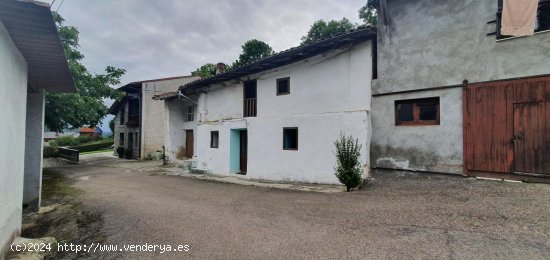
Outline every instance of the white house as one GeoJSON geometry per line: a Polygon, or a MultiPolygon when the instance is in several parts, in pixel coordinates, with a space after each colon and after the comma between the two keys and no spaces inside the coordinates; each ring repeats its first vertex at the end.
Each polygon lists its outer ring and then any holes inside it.
{"type": "Polygon", "coordinates": [[[20,233],[23,205],[36,210],[40,205],[40,199],[42,172],[42,150],[44,126],[44,104],[45,92],[72,92],[76,90],[52,16],[49,5],[40,2],[28,1],[2,0],[0,4],[0,103],[2,107],[0,114],[0,137],[0,164],[1,168],[0,173],[0,259],[2,259],[11,240],[20,233]]]}
{"type": "MultiPolygon", "coordinates": [[[[189,83],[181,87],[178,99],[184,100],[180,108],[193,105],[198,101],[195,123],[187,126],[185,146],[193,146],[196,160],[196,170],[225,175],[242,174],[249,178],[270,180],[324,183],[338,183],[333,170],[336,162],[334,143],[341,133],[354,136],[362,145],[361,160],[367,170],[369,166],[370,125],[372,64],[372,41],[376,39],[376,32],[369,28],[362,28],[351,32],[307,45],[297,47],[211,77],[189,83]]],[[[183,123],[177,126],[183,128],[183,123]]]]}

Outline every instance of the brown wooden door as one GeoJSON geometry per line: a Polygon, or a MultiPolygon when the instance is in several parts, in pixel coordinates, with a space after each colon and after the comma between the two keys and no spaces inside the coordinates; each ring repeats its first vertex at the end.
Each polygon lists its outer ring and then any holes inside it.
{"type": "Polygon", "coordinates": [[[246,174],[247,170],[247,131],[245,130],[241,130],[240,133],[240,139],[239,137],[240,143],[240,169],[240,173],[246,174]]]}
{"type": "Polygon", "coordinates": [[[187,158],[191,158],[193,157],[194,143],[194,139],[193,130],[186,130],[186,139],[185,154],[187,158]]]}
{"type": "Polygon", "coordinates": [[[550,102],[529,102],[527,103],[520,103],[514,104],[514,131],[513,135],[514,151],[514,171],[521,173],[537,173],[550,174],[550,124],[548,123],[550,119],[550,113],[548,113],[548,109],[550,102]]]}
{"type": "Polygon", "coordinates": [[[464,91],[464,121],[464,162],[465,174],[476,175],[476,172],[491,173],[527,173],[550,174],[550,104],[550,76],[479,83],[468,85],[464,91]]]}

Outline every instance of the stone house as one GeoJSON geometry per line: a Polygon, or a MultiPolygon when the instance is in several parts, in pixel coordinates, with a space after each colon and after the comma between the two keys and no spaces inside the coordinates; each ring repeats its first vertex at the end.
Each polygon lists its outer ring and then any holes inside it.
{"type": "Polygon", "coordinates": [[[7,123],[0,128],[0,150],[0,164],[2,168],[0,172],[0,259],[3,259],[9,244],[21,231],[23,209],[36,210],[40,207],[42,175],[42,153],[44,122],[45,92],[53,93],[72,92],[76,90],[50,9],[49,5],[41,2],[29,1],[1,0],[0,5],[0,103],[2,107],[0,114],[0,122],[7,123]]]}
{"type": "Polygon", "coordinates": [[[189,82],[199,79],[199,77],[191,76],[182,76],[176,77],[148,80],[133,82],[120,87],[119,90],[125,93],[124,98],[113,103],[109,110],[109,113],[115,115],[114,142],[116,147],[122,147],[132,150],[132,158],[144,159],[150,152],[161,151],[164,144],[164,134],[166,110],[163,104],[152,99],[157,94],[170,91],[175,91],[180,86],[189,82]]]}

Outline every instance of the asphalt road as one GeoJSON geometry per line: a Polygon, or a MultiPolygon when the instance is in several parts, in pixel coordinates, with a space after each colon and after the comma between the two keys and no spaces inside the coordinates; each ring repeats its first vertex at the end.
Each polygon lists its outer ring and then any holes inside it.
{"type": "Polygon", "coordinates": [[[153,258],[180,259],[287,259],[291,258],[326,259],[346,258],[397,259],[409,258],[436,259],[548,259],[550,250],[550,185],[497,182],[436,175],[404,175],[398,172],[377,173],[376,180],[365,189],[349,193],[327,194],[292,191],[217,183],[174,176],[159,175],[150,170],[140,170],[139,164],[109,164],[104,161],[100,164],[89,163],[81,166],[61,168],[61,172],[76,180],[75,186],[85,191],[81,201],[91,209],[103,213],[104,221],[103,231],[107,236],[107,244],[127,245],[168,244],[174,248],[178,245],[189,245],[189,252],[155,252],[93,253],[92,258],[148,259],[153,258]]]}

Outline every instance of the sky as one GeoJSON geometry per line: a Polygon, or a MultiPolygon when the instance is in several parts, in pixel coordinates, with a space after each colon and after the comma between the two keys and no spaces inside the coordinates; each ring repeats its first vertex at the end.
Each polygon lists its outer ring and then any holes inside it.
{"type": "MultiPolygon", "coordinates": [[[[103,74],[106,66],[113,66],[127,70],[126,74],[122,77],[122,85],[134,81],[188,75],[203,64],[220,62],[231,63],[237,59],[241,51],[241,45],[247,40],[256,39],[266,42],[277,52],[299,45],[301,36],[305,35],[313,22],[320,19],[328,20],[346,18],[359,24],[358,10],[367,0],[183,0],[49,0],[53,11],[57,10],[66,19],[65,24],[77,27],[80,33],[79,38],[80,50],[85,56],[83,63],[92,73],[103,74]]],[[[108,130],[107,123],[101,129],[108,130]]]]}

